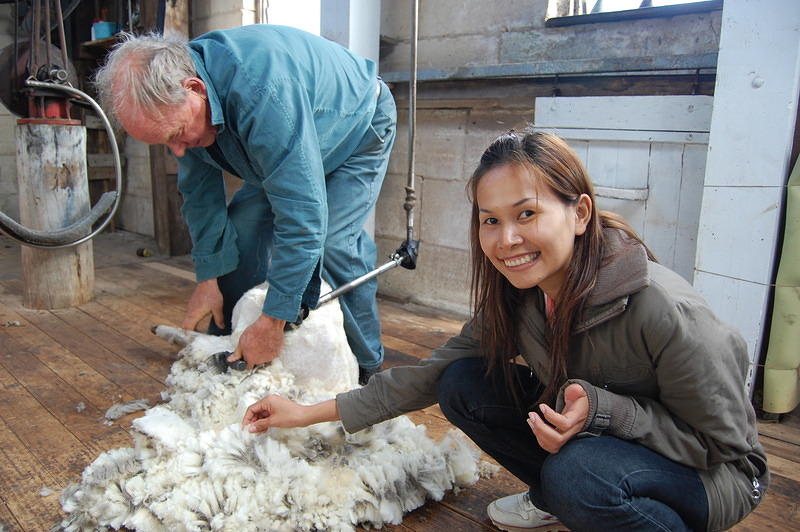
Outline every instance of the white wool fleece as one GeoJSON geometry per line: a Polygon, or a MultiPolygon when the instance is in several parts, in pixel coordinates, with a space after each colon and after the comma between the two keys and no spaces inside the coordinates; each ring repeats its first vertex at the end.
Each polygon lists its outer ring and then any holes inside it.
{"type": "MultiPolygon", "coordinates": [[[[217,373],[207,358],[222,349],[232,351],[242,330],[259,315],[267,287],[263,286],[246,293],[234,311],[234,334],[229,337],[191,335],[167,378],[169,402],[150,409],[134,422],[134,447],[104,452],[84,471],[81,481],[66,488],[60,498],[67,515],[60,525],[61,530],[76,531],[123,527],[145,531],[239,531],[352,530],[360,523],[380,527],[385,523],[400,524],[403,514],[422,505],[427,498],[440,499],[447,490],[474,484],[480,473],[477,449],[455,430],[438,443],[426,435],[424,426],[416,426],[406,417],[398,417],[352,435],[345,432],[339,422],[294,429],[274,429],[257,436],[239,427],[247,405],[272,392],[306,404],[333,398],[335,394],[357,386],[358,367],[344,335],[341,310],[336,300],[312,312],[300,328],[288,333],[280,358],[253,371],[217,373]]],[[[181,336],[178,329],[159,327],[168,337],[181,336]]]]}

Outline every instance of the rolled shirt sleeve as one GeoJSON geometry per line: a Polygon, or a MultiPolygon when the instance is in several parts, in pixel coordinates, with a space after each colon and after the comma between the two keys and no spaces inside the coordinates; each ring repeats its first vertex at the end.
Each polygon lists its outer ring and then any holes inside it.
{"type": "Polygon", "coordinates": [[[228,218],[227,212],[224,181],[220,170],[204,162],[194,154],[188,153],[183,157],[179,158],[178,187],[183,199],[181,212],[188,226],[193,245],[192,256],[195,266],[196,280],[200,282],[227,274],[237,268],[239,261],[239,253],[236,245],[237,235],[235,228],[228,218]]]}

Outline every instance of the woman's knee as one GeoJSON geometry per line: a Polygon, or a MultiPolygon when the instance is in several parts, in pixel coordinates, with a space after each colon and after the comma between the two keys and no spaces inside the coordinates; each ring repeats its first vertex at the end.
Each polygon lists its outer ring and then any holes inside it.
{"type": "Polygon", "coordinates": [[[593,505],[592,498],[603,490],[596,484],[593,469],[598,460],[598,455],[593,445],[595,438],[573,439],[561,448],[558,453],[552,454],[545,460],[541,472],[541,478],[542,494],[551,510],[556,513],[556,508],[567,506],[574,508],[575,503],[593,505]]]}
{"type": "Polygon", "coordinates": [[[465,415],[467,408],[466,399],[471,396],[470,390],[474,391],[482,379],[482,360],[469,358],[457,360],[448,365],[442,373],[438,383],[437,390],[440,407],[447,418],[452,422],[454,417],[465,415]]]}

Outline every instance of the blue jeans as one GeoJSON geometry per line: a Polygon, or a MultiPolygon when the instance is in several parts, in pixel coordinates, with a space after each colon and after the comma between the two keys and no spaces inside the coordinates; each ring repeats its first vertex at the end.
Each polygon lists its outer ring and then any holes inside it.
{"type": "MultiPolygon", "coordinates": [[[[375,266],[376,246],[363,227],[369,212],[375,204],[387,169],[389,157],[396,133],[396,111],[393,98],[388,88],[381,82],[381,89],[372,123],[354,154],[326,176],[326,190],[329,216],[327,236],[324,246],[322,277],[333,287],[337,287],[370,272],[375,266]]],[[[228,207],[228,214],[238,234],[239,268],[217,279],[224,298],[224,316],[227,330],[219,330],[212,321],[208,331],[213,334],[229,334],[233,306],[246,291],[266,280],[272,249],[273,212],[262,188],[246,183],[235,194],[228,207]]],[[[346,335],[360,366],[366,369],[377,369],[383,362],[384,352],[380,337],[380,323],[376,300],[377,279],[373,278],[340,297],[346,335]]]]}
{"type": "Polygon", "coordinates": [[[526,421],[528,408],[532,408],[543,388],[528,368],[518,367],[517,372],[525,394],[520,398],[521,408],[517,407],[500,374],[486,377],[484,360],[471,358],[455,361],[443,373],[438,386],[439,403],[447,418],[469,436],[479,447],[529,486],[531,501],[539,508],[556,515],[564,525],[575,531],[588,530],[666,531],[705,530],[708,516],[707,495],[696,469],[676,463],[645,447],[610,436],[574,438],[553,455],[540,448],[526,421]]]}

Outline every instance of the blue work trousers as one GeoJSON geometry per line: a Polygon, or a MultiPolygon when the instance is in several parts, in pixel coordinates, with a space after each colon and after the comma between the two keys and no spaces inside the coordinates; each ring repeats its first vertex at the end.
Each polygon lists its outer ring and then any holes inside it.
{"type": "Polygon", "coordinates": [[[500,375],[486,377],[484,360],[471,358],[455,361],[443,373],[438,388],[440,406],[447,418],[469,436],[479,447],[529,486],[531,501],[539,508],[557,516],[562,523],[574,531],[608,530],[621,531],[668,531],[705,530],[708,517],[707,495],[696,469],[676,463],[643,446],[610,436],[574,438],[553,455],[541,448],[527,423],[527,408],[532,408],[543,388],[527,367],[518,366],[518,376],[526,392],[520,401],[525,407],[517,407],[500,375]]]}
{"type": "MultiPolygon", "coordinates": [[[[375,268],[376,246],[363,227],[369,213],[375,204],[387,169],[390,152],[396,135],[396,107],[390,91],[383,82],[378,81],[381,87],[373,120],[358,149],[341,165],[326,176],[326,189],[328,208],[328,229],[324,247],[322,277],[334,288],[356,279],[375,268]]],[[[237,269],[219,278],[218,282],[224,298],[224,314],[227,330],[218,330],[212,321],[209,332],[213,334],[229,334],[233,306],[246,291],[266,280],[271,256],[274,214],[262,188],[246,183],[234,195],[228,207],[228,215],[236,229],[239,264],[237,269]]],[[[376,369],[382,364],[384,353],[380,335],[380,323],[376,300],[377,279],[373,278],[338,298],[344,315],[344,326],[348,341],[360,366],[366,369],[376,369]]]]}

